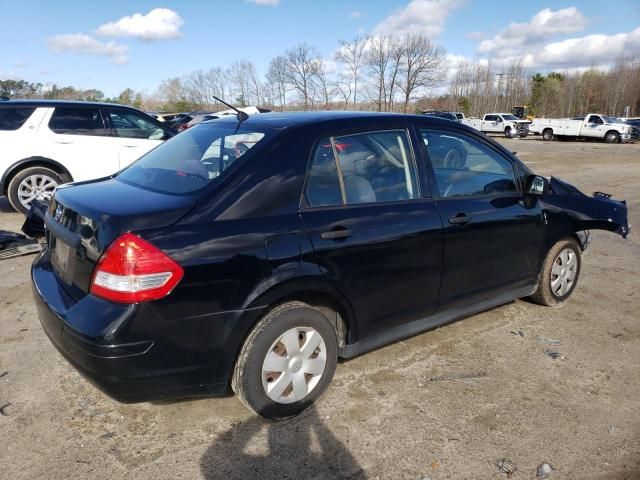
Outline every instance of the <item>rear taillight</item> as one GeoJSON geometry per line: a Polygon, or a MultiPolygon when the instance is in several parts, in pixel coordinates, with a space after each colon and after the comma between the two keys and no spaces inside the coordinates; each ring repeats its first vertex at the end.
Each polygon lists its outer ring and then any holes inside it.
{"type": "Polygon", "coordinates": [[[182,268],[174,261],[160,250],[148,242],[133,234],[127,233],[117,238],[107,249],[100,259],[94,271],[89,292],[94,295],[110,301],[129,304],[159,299],[169,294],[182,278],[184,273],[182,268]]]}

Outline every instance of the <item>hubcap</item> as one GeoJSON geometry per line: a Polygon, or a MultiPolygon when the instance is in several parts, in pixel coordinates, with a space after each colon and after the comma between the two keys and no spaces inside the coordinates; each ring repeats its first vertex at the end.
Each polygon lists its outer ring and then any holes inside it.
{"type": "Polygon", "coordinates": [[[39,174],[29,176],[22,180],[18,187],[18,200],[25,208],[29,208],[31,203],[34,200],[45,201],[49,202],[58,183],[49,176],[39,174]]]}
{"type": "Polygon", "coordinates": [[[555,296],[562,297],[572,288],[577,272],[578,263],[576,254],[572,249],[566,248],[559,253],[554,262],[551,272],[551,277],[550,282],[551,290],[555,296]]]}
{"type": "Polygon", "coordinates": [[[264,390],[268,397],[276,403],[287,404],[302,400],[316,387],[324,372],[326,364],[326,346],[321,334],[311,327],[296,327],[287,331],[274,342],[265,357],[262,368],[262,382],[264,390]]]}

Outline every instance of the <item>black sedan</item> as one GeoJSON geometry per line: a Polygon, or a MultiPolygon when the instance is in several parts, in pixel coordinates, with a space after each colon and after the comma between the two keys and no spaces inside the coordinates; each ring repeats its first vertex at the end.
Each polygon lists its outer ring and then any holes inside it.
{"type": "Polygon", "coordinates": [[[171,139],[112,177],[62,186],[56,192],[44,216],[48,246],[31,267],[35,299],[44,330],[62,355],[100,389],[123,402],[182,396],[222,394],[231,388],[245,405],[266,418],[285,418],[301,412],[322,394],[332,379],[338,358],[346,358],[525,296],[545,306],[564,303],[576,287],[589,229],[602,229],[628,235],[627,206],[600,193],[588,197],[566,182],[537,176],[498,143],[459,123],[422,116],[360,113],[260,114],[244,120],[231,116],[202,123],[171,139]]]}

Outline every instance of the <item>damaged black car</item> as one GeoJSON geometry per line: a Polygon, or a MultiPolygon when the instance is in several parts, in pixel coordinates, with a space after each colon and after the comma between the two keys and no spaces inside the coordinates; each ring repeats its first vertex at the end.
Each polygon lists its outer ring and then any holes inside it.
{"type": "MultiPolygon", "coordinates": [[[[525,296],[539,304],[553,306],[567,301],[579,282],[582,251],[587,247],[589,230],[601,229],[627,236],[627,205],[601,192],[589,197],[563,181],[538,176],[501,145],[465,125],[424,116],[325,112],[231,116],[203,123],[171,139],[112,177],[58,187],[44,215],[47,245],[34,262],[32,272],[35,299],[43,329],[63,356],[94,384],[114,398],[129,402],[171,397],[223,394],[232,389],[246,406],[258,414],[273,419],[292,417],[311,405],[330,384],[339,358],[350,358],[389,343],[525,296]]],[[[25,231],[42,229],[38,215],[30,215],[25,231]]]]}

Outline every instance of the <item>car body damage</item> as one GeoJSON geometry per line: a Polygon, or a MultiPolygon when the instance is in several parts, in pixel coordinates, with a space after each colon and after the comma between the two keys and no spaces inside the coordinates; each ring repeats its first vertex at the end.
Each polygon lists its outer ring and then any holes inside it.
{"type": "Polygon", "coordinates": [[[563,223],[574,232],[597,229],[611,231],[620,235],[625,239],[629,233],[626,201],[611,200],[610,195],[600,192],[595,192],[593,196],[586,195],[570,184],[554,177],[550,178],[550,193],[539,198],[546,213],[565,217],[563,223]]]}

